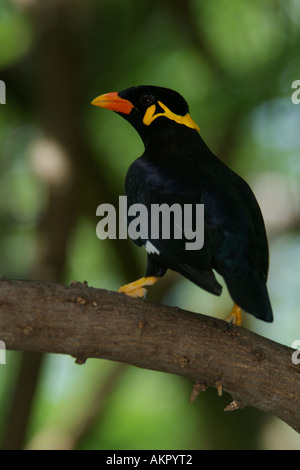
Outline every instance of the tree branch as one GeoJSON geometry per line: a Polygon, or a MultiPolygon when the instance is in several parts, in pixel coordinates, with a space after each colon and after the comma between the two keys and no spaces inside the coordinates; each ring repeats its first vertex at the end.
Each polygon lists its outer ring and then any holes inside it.
{"type": "Polygon", "coordinates": [[[69,286],[45,282],[0,280],[0,337],[8,349],[39,352],[68,354],[77,358],[77,363],[84,363],[87,358],[100,358],[127,363],[139,367],[176,374],[190,378],[195,383],[191,397],[193,399],[208,386],[216,387],[219,394],[224,390],[231,394],[234,400],[227,410],[241,408],[250,405],[275,415],[300,432],[300,368],[291,361],[292,349],[260,336],[241,327],[230,326],[224,321],[171,307],[142,302],[114,292],[92,288],[80,283],[73,283],[69,286]]]}

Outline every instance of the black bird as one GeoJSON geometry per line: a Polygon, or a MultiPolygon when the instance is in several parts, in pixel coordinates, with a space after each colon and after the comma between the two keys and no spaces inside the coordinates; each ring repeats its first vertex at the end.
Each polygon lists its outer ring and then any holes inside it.
{"type": "Polygon", "coordinates": [[[169,239],[164,239],[159,231],[159,238],[151,238],[151,234],[143,235],[133,241],[139,246],[144,245],[147,251],[147,264],[145,277],[122,287],[118,290],[134,297],[143,297],[146,292],[145,286],[152,285],[164,274],[168,268],[178,272],[200,287],[215,295],[221,295],[222,287],[216,280],[213,270],[219,273],[224,279],[234,303],[233,310],[227,319],[237,324],[241,324],[241,309],[267,322],[273,321],[272,309],[266,285],[269,260],[268,245],[263,218],[257,201],[249,185],[211,152],[199,134],[199,128],[190,116],[188,105],[182,96],[171,89],[153,86],[137,86],[118,92],[103,94],[92,101],[93,105],[112,110],[124,117],[137,131],[144,142],[145,148],[143,155],[131,164],[126,177],[125,190],[129,204],[142,203],[150,210],[153,204],[177,204],[184,209],[184,204],[189,204],[194,212],[197,204],[204,204],[204,243],[201,249],[193,250],[186,250],[186,243],[188,239],[183,232],[181,238],[175,238],[173,230],[169,239]]]}

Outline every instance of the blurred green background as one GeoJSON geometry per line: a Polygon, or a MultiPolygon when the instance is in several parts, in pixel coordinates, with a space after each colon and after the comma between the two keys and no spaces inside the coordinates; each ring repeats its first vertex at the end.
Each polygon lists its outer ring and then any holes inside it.
{"type": "MultiPolygon", "coordinates": [[[[143,275],[145,266],[145,253],[128,240],[99,240],[96,236],[96,207],[103,202],[114,204],[123,193],[126,169],[143,151],[142,143],[132,127],[115,114],[89,105],[91,100],[101,93],[121,90],[133,85],[148,84],[170,87],[178,91],[189,101],[191,116],[198,123],[202,137],[215,153],[251,184],[264,213],[270,244],[269,290],[276,319],[271,325],[246,316],[244,325],[251,330],[289,346],[300,337],[299,301],[300,215],[300,107],[291,102],[292,82],[300,78],[300,3],[296,0],[77,0],[2,0],[0,4],[0,79],[6,83],[6,105],[0,105],[0,247],[1,275],[16,279],[39,279],[66,283],[88,280],[88,285],[112,290],[143,275]]],[[[216,389],[210,389],[189,405],[192,383],[182,378],[100,360],[88,360],[85,365],[76,365],[73,358],[56,355],[25,354],[7,351],[6,365],[0,365],[0,436],[3,448],[50,449],[300,449],[300,436],[275,418],[252,408],[226,413],[222,410],[232,400],[228,394],[218,397],[216,389]]],[[[148,293],[150,300],[224,318],[233,306],[225,289],[220,299],[206,293],[174,273],[168,272],[164,279],[148,293]]]]}

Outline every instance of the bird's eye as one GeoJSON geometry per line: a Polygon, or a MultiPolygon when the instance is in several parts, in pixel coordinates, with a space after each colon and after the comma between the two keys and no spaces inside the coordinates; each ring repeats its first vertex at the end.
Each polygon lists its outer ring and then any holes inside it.
{"type": "Polygon", "coordinates": [[[147,106],[153,103],[154,99],[155,99],[153,95],[149,94],[145,94],[140,97],[140,103],[145,106],[147,106]]]}

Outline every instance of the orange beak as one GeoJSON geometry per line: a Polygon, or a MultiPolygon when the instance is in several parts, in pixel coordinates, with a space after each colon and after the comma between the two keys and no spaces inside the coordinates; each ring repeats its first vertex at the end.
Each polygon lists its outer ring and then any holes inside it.
{"type": "Polygon", "coordinates": [[[118,95],[118,92],[112,92],[110,93],[104,94],[99,96],[93,100],[91,104],[103,108],[108,109],[126,114],[129,114],[134,106],[133,105],[129,100],[123,99],[118,95]]]}

